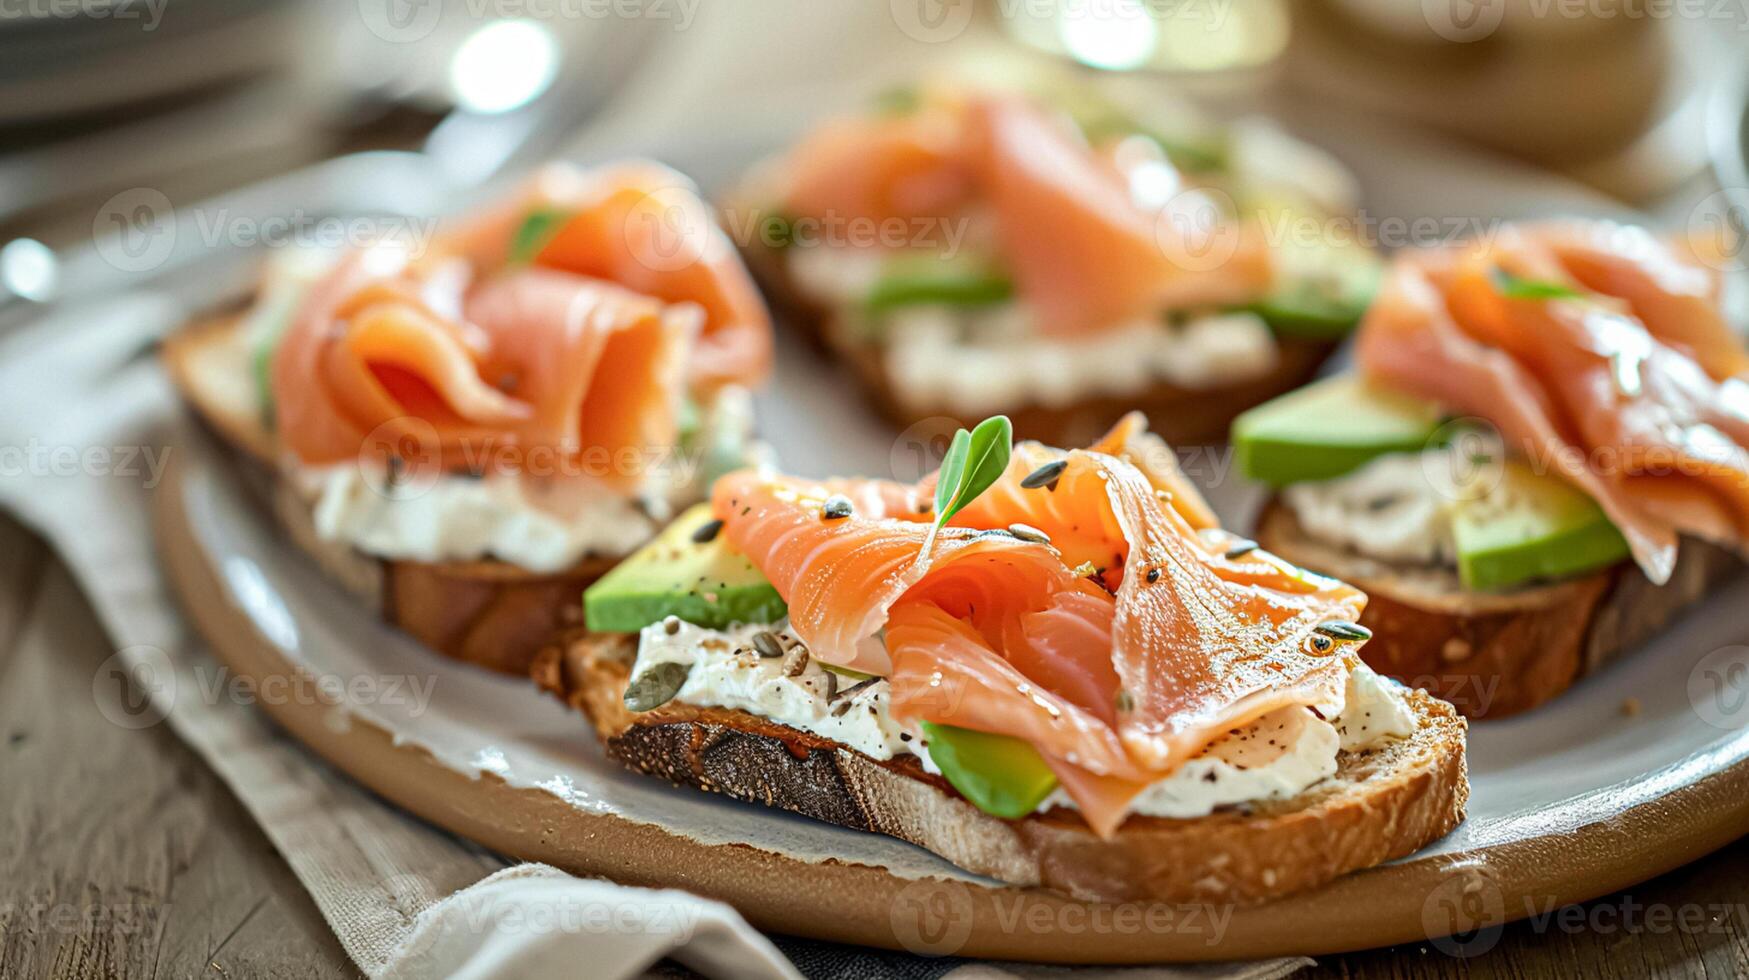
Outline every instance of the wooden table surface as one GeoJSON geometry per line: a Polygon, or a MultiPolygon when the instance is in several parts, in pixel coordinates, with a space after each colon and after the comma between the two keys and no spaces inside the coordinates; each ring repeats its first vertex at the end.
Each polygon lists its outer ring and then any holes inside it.
{"type": "MultiPolygon", "coordinates": [[[[163,725],[132,732],[105,721],[92,695],[93,676],[112,649],[75,582],[50,550],[9,518],[0,517],[0,821],[0,977],[320,978],[358,975],[299,883],[224,784],[163,725]]],[[[1521,921],[1479,941],[1488,951],[1461,960],[1428,943],[1325,959],[1309,976],[1402,977],[1674,976],[1712,978],[1749,976],[1749,837],[1711,857],[1618,895],[1587,904],[1580,925],[1556,916],[1541,926],[1521,921]]]]}

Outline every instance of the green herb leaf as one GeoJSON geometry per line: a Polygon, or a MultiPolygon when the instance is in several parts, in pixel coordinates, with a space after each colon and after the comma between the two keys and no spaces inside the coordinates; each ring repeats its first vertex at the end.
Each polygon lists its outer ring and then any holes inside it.
{"type": "Polygon", "coordinates": [[[963,428],[957,431],[940,468],[935,495],[935,521],[923,546],[922,555],[927,556],[941,527],[956,513],[996,482],[1006,469],[1012,449],[1012,426],[1008,417],[999,415],[984,420],[969,432],[963,428]]]}
{"type": "Polygon", "coordinates": [[[513,266],[531,264],[567,221],[572,217],[572,212],[560,209],[545,208],[534,210],[524,217],[513,236],[507,262],[513,266]]]}
{"type": "Polygon", "coordinates": [[[1496,290],[1503,296],[1510,299],[1567,299],[1582,298],[1583,294],[1576,290],[1561,283],[1551,281],[1526,279],[1514,275],[1502,269],[1495,268],[1492,275],[1496,290]]]}

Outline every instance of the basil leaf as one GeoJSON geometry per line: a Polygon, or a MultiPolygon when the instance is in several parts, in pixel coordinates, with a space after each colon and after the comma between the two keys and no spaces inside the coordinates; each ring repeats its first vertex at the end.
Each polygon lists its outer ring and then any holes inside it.
{"type": "Polygon", "coordinates": [[[940,529],[955,514],[997,481],[1006,469],[1012,451],[1012,426],[1008,417],[999,415],[984,420],[969,432],[962,428],[956,432],[939,472],[935,496],[935,520],[923,546],[922,556],[928,554],[940,529]]]}
{"type": "Polygon", "coordinates": [[[508,255],[508,263],[513,266],[531,264],[562,227],[572,216],[572,212],[561,209],[543,208],[529,212],[514,233],[508,255]]]}
{"type": "Polygon", "coordinates": [[[1494,268],[1492,277],[1497,291],[1507,299],[1567,299],[1582,298],[1583,294],[1567,285],[1552,281],[1527,279],[1516,276],[1502,269],[1494,268]]]}

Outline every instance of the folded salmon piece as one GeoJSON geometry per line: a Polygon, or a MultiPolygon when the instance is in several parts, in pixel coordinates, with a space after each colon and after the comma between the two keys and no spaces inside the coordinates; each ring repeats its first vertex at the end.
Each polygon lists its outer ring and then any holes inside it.
{"type": "Polygon", "coordinates": [[[1570,221],[1508,228],[1466,248],[1398,258],[1361,327],[1356,348],[1362,371],[1387,386],[1426,397],[1457,413],[1484,418],[1499,430],[1511,451],[1557,473],[1594,498],[1625,536],[1641,569],[1656,583],[1667,581],[1674,567],[1680,533],[1743,549],[1749,540],[1749,382],[1742,373],[1749,355],[1718,309],[1718,279],[1690,254],[1639,231],[1608,223],[1570,221]]]}
{"type": "Polygon", "coordinates": [[[1341,704],[1352,653],[1317,630],[1325,623],[1358,619],[1365,597],[1351,587],[1305,572],[1260,550],[1233,549],[1234,538],[1203,522],[1207,508],[1171,466],[1130,454],[1149,445],[1133,416],[1094,450],[1063,451],[1022,443],[997,483],[957,514],[929,552],[922,551],[932,519],[923,506],[932,477],[911,489],[886,481],[815,482],[744,471],[719,480],[712,502],[730,543],[761,569],[789,604],[790,627],[817,659],[890,678],[895,718],[946,724],[1021,738],[1039,750],[1099,834],[1114,833],[1135,796],[1231,730],[1285,706],[1331,711],[1341,704]],[[849,517],[826,517],[825,502],[835,494],[853,501],[849,517]]]}
{"type": "MultiPolygon", "coordinates": [[[[786,208],[792,215],[831,222],[929,218],[958,221],[986,215],[993,219],[1000,255],[1043,332],[1060,335],[1117,328],[1165,310],[1231,306],[1255,299],[1269,289],[1275,271],[1261,226],[1223,214],[1213,198],[1186,186],[1156,202],[1132,191],[1131,176],[1085,143],[1069,126],[1017,96],[931,93],[916,110],[904,115],[837,120],[819,128],[785,155],[786,208]]],[[[1163,159],[1156,159],[1151,187],[1182,182],[1163,159]]]]}
{"type": "Polygon", "coordinates": [[[276,424],[288,449],[304,463],[325,464],[374,455],[431,461],[446,470],[509,466],[529,473],[589,454],[608,483],[629,486],[642,468],[614,462],[676,441],[682,398],[732,383],[755,383],[770,369],[770,322],[748,275],[694,190],[677,173],[655,164],[629,163],[593,171],[549,167],[513,198],[450,227],[424,255],[395,240],[377,242],[346,257],[304,296],[273,356],[270,376],[276,424]]]}

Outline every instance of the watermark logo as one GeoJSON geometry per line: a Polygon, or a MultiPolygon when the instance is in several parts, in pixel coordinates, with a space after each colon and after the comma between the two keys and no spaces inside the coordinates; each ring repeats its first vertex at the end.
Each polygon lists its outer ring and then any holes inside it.
{"type": "Polygon", "coordinates": [[[1688,679],[1687,690],[1691,705],[1698,716],[1709,725],[1726,730],[1737,730],[1749,724],[1749,645],[1732,645],[1713,651],[1699,661],[1691,671],[1688,679]]]}
{"type": "Polygon", "coordinates": [[[943,416],[933,416],[914,423],[908,427],[895,439],[889,454],[889,471],[894,479],[903,483],[914,483],[939,469],[954,436],[964,426],[959,420],[943,416]]]}
{"type": "Polygon", "coordinates": [[[1749,189],[1721,189],[1707,196],[1691,211],[1687,227],[1689,243],[1698,259],[1713,268],[1725,272],[1740,272],[1749,267],[1749,189]]]}
{"type": "Polygon", "coordinates": [[[717,245],[713,218],[702,201],[689,187],[667,186],[647,192],[632,206],[622,227],[625,246],[635,261],[653,272],[665,273],[683,270],[711,257],[711,249],[717,245]]]}
{"type": "Polygon", "coordinates": [[[919,879],[905,886],[894,898],[890,912],[890,922],[895,937],[903,948],[920,956],[937,957],[953,955],[962,949],[971,935],[974,916],[974,902],[965,883],[935,879],[919,879]]]}
{"type": "Polygon", "coordinates": [[[404,415],[378,425],[364,438],[357,460],[360,476],[367,487],[379,496],[391,501],[403,501],[421,498],[436,485],[442,474],[442,457],[440,437],[434,425],[425,419],[404,415]]]}
{"type": "Polygon", "coordinates": [[[1205,272],[1217,269],[1231,261],[1239,249],[1242,230],[1239,224],[1225,217],[1238,211],[1230,196],[1219,190],[1200,188],[1179,192],[1166,201],[1155,218],[1153,231],[1157,246],[1178,268],[1193,272],[1205,272]]]}
{"type": "Polygon", "coordinates": [[[1485,954],[1498,943],[1506,920],[1504,895],[1492,878],[1475,868],[1465,868],[1444,879],[1428,896],[1423,905],[1422,916],[1423,927],[1434,947],[1450,956],[1466,958],[1485,954]]]}
{"type": "Polygon", "coordinates": [[[1482,40],[1494,34],[1503,22],[1508,0],[1421,0],[1422,11],[1426,23],[1439,38],[1456,43],[1470,43],[1482,40]]]}
{"type": "Polygon", "coordinates": [[[139,730],[154,726],[163,721],[176,701],[178,682],[174,667],[166,651],[151,645],[135,645],[121,649],[100,664],[92,679],[92,696],[100,714],[113,724],[124,729],[139,730]]]}
{"type": "Polygon", "coordinates": [[[971,0],[889,0],[891,16],[901,32],[914,40],[926,43],[943,43],[956,39],[965,32],[975,12],[975,3],[971,0]]]}
{"type": "Polygon", "coordinates": [[[140,187],[123,191],[111,197],[99,210],[93,222],[93,240],[100,256],[118,271],[139,273],[156,269],[168,259],[175,247],[177,232],[175,209],[167,196],[157,189],[140,187]]]}
{"type": "Polygon", "coordinates": [[[415,43],[428,37],[436,28],[441,18],[443,0],[359,0],[359,9],[362,20],[371,33],[382,40],[392,43],[415,43]]]}
{"type": "Polygon", "coordinates": [[[1427,452],[1420,455],[1424,477],[1435,492],[1446,499],[1456,501],[1480,500],[1492,494],[1504,479],[1507,455],[1499,432],[1488,420],[1475,417],[1465,417],[1446,422],[1435,431],[1429,444],[1445,446],[1444,452],[1427,452]]]}
{"type": "Polygon", "coordinates": [[[0,24],[10,21],[72,20],[77,19],[123,22],[131,21],[138,22],[142,32],[152,32],[161,24],[169,0],[0,0],[0,24]]]}

